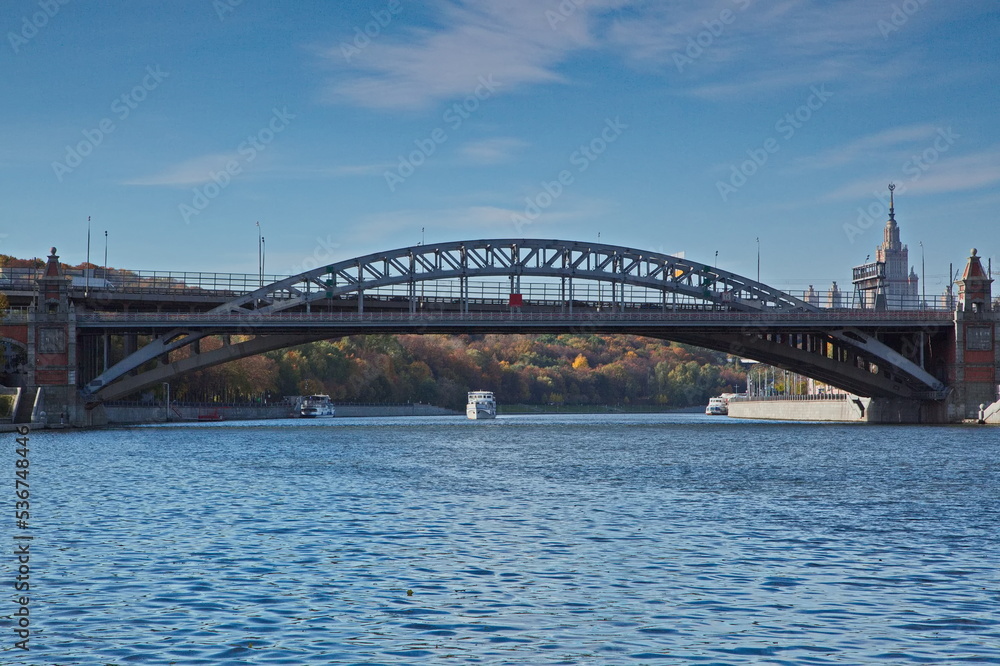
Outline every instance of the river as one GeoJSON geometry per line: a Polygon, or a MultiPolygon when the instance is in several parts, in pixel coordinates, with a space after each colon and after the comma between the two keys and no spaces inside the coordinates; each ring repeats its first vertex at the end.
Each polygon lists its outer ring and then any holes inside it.
{"type": "MultiPolygon", "coordinates": [[[[838,425],[752,422],[690,414],[513,416],[486,421],[433,417],[233,422],[31,433],[31,652],[14,649],[15,634],[4,628],[0,662],[15,664],[582,664],[1000,664],[1000,430],[984,427],[838,425]]],[[[14,434],[8,434],[7,472],[13,477],[14,434]]],[[[13,483],[5,483],[2,501],[14,507],[13,483]]],[[[16,565],[4,566],[9,600],[16,565]]],[[[3,532],[13,532],[12,511],[4,510],[3,532]]]]}

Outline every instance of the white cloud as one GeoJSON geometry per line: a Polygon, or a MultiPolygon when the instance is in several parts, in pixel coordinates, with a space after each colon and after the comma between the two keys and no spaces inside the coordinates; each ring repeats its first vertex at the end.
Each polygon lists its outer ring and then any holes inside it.
{"type": "MultiPolygon", "coordinates": [[[[911,158],[901,163],[898,171],[885,175],[851,181],[822,197],[820,201],[867,200],[882,192],[876,192],[877,184],[893,180],[897,186],[897,194],[923,195],[942,194],[975,190],[1000,184],[1000,146],[995,146],[986,150],[966,155],[940,154],[934,162],[919,164],[911,158]]],[[[922,151],[916,151],[919,158],[922,151]]]]}
{"type": "Polygon", "coordinates": [[[879,21],[889,19],[893,7],[867,0],[842,0],[834,3],[817,0],[712,0],[701,3],[653,3],[635,6],[635,15],[615,22],[608,32],[609,42],[640,67],[661,69],[671,82],[671,89],[706,99],[723,100],[746,94],[766,95],[776,90],[822,82],[849,81],[851,88],[872,87],[919,72],[922,82],[938,78],[943,64],[923,59],[920,37],[938,26],[943,17],[955,21],[955,11],[973,15],[977,9],[952,5],[922,7],[889,42],[879,29],[879,21]]]}
{"type": "Polygon", "coordinates": [[[832,148],[815,155],[798,160],[796,168],[824,169],[846,165],[878,158],[880,163],[888,156],[892,156],[902,162],[913,148],[922,147],[933,140],[939,128],[936,124],[922,123],[893,128],[860,137],[844,145],[832,148]]]}
{"type": "Polygon", "coordinates": [[[892,8],[869,0],[843,0],[833,3],[822,0],[707,0],[698,3],[607,0],[440,0],[432,5],[438,25],[397,37],[383,35],[369,45],[362,56],[346,63],[338,45],[323,52],[330,64],[342,69],[327,90],[327,100],[375,108],[422,108],[436,101],[467,96],[475,89],[479,77],[494,76],[504,94],[528,85],[568,82],[570,59],[586,51],[615,51],[634,66],[662,71],[674,90],[718,100],[748,92],[766,95],[776,89],[849,79],[853,87],[912,75],[919,68],[924,80],[936,78],[942,65],[923,61],[919,38],[943,19],[955,20],[957,12],[975,14],[975,8],[924,6],[890,40],[879,31],[879,21],[889,19],[892,8]],[[691,58],[690,62],[679,68],[677,58],[691,58]]]}
{"type": "Polygon", "coordinates": [[[989,150],[965,156],[945,157],[936,165],[930,165],[920,178],[912,180],[908,190],[915,194],[936,194],[967,191],[1000,184],[1000,147],[994,147],[989,150]]]}
{"type": "MultiPolygon", "coordinates": [[[[591,16],[623,3],[613,0],[596,0],[578,5],[555,22],[545,12],[557,11],[559,3],[552,0],[442,0],[440,7],[440,28],[414,31],[409,41],[391,41],[387,36],[369,46],[357,62],[358,72],[348,74],[331,85],[327,95],[331,101],[347,101],[361,106],[377,108],[419,108],[438,100],[467,96],[473,93],[481,77],[492,77],[504,93],[529,84],[560,82],[565,79],[556,69],[573,51],[595,46],[590,27],[591,16]]],[[[343,59],[338,45],[325,53],[331,64],[343,64],[343,59]]]]}
{"type": "Polygon", "coordinates": [[[239,156],[234,152],[233,154],[214,154],[204,155],[172,166],[157,174],[150,176],[136,178],[123,182],[127,185],[165,186],[195,186],[212,181],[212,174],[225,170],[227,163],[234,161],[239,161],[239,156]]]}
{"type": "Polygon", "coordinates": [[[467,162],[480,165],[489,165],[507,162],[513,159],[515,155],[528,145],[525,141],[514,138],[492,138],[468,143],[461,146],[460,153],[463,159],[467,162]]]}

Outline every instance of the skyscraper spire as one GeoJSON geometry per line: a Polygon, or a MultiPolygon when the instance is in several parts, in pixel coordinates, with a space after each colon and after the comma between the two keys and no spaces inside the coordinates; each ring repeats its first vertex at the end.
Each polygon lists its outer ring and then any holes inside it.
{"type": "MultiPolygon", "coordinates": [[[[883,248],[897,250],[901,249],[899,228],[894,216],[894,196],[895,184],[889,183],[890,198],[889,219],[887,220],[884,231],[884,239],[883,248]]],[[[906,274],[905,265],[901,273],[906,274]]],[[[878,261],[885,261],[885,258],[879,258],[878,261]]]]}

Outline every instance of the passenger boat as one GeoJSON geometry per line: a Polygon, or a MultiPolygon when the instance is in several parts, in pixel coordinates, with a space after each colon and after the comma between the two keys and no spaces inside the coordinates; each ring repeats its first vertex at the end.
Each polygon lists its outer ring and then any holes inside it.
{"type": "Polygon", "coordinates": [[[474,420],[483,419],[494,419],[496,416],[496,404],[494,394],[489,391],[474,391],[468,393],[467,413],[467,417],[474,420]]]}
{"type": "Polygon", "coordinates": [[[726,399],[723,397],[714,397],[710,399],[705,411],[705,415],[728,415],[728,405],[726,399]]]}
{"type": "Polygon", "coordinates": [[[309,418],[326,417],[331,417],[335,416],[335,409],[328,395],[312,395],[304,398],[300,405],[299,413],[301,417],[309,418]]]}

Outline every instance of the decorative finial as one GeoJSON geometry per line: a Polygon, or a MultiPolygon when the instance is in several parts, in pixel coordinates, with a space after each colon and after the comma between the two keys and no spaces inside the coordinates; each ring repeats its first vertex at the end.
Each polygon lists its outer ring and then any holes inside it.
{"type": "Polygon", "coordinates": [[[977,255],[977,249],[975,248],[974,247],[971,251],[971,255],[972,257],[976,257],[977,255]]]}
{"type": "Polygon", "coordinates": [[[888,187],[890,194],[890,207],[889,211],[890,219],[894,221],[894,191],[896,187],[894,183],[890,183],[888,187]]]}
{"type": "Polygon", "coordinates": [[[56,255],[56,246],[55,248],[54,246],[50,248],[50,255],[56,255]]]}

